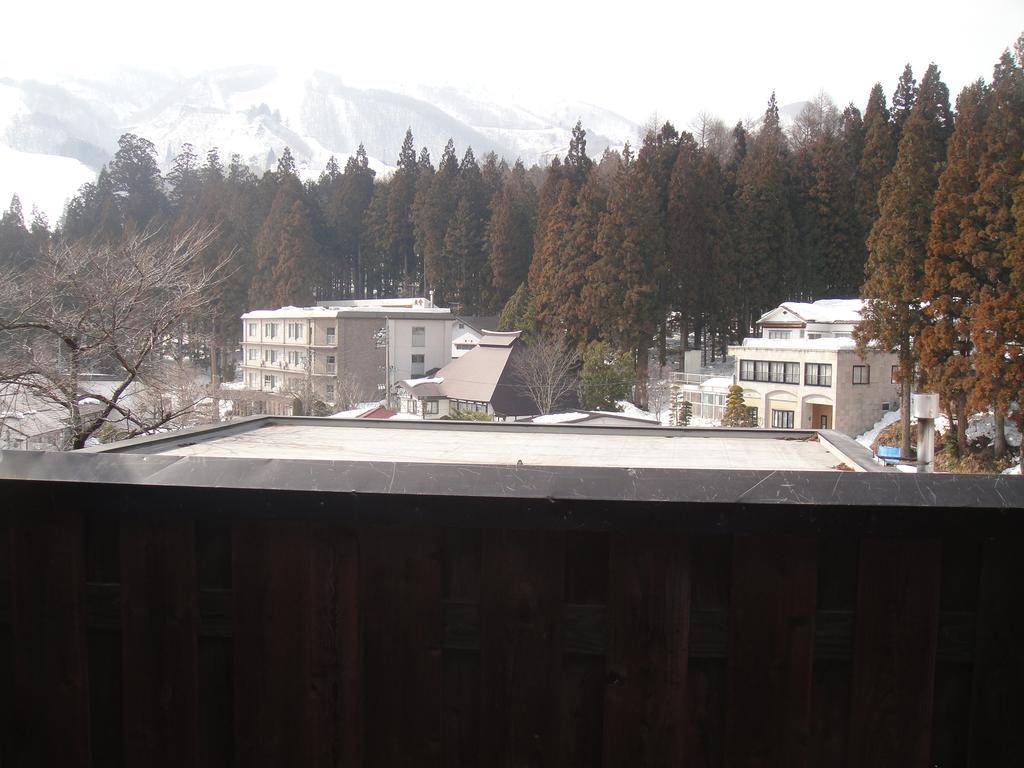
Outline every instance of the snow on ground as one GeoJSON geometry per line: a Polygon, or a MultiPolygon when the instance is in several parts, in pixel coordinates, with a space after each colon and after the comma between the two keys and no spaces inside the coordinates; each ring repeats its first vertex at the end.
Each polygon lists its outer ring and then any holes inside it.
{"type": "MultiPolygon", "coordinates": [[[[974,414],[968,419],[967,436],[969,442],[982,437],[992,440],[995,435],[994,418],[992,412],[984,413],[980,412],[974,414]]],[[[1005,426],[1005,432],[1007,444],[1018,448],[1021,444],[1021,434],[1014,422],[1006,419],[1005,426]]]]}
{"type": "Polygon", "coordinates": [[[856,441],[865,447],[870,450],[872,444],[882,430],[886,427],[900,419],[900,410],[887,412],[871,429],[855,438],[856,441]]]}
{"type": "Polygon", "coordinates": [[[383,401],[373,401],[358,404],[355,408],[343,411],[332,415],[328,417],[333,419],[352,418],[356,418],[368,410],[383,405],[383,401]]]}
{"type": "Polygon", "coordinates": [[[578,412],[567,412],[565,413],[555,413],[538,416],[533,419],[531,423],[540,424],[555,424],[573,420],[586,416],[586,413],[578,412]]]}

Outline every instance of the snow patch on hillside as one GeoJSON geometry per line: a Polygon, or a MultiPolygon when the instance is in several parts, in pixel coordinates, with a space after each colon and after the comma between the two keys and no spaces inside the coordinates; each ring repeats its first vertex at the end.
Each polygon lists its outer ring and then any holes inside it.
{"type": "Polygon", "coordinates": [[[881,431],[886,427],[900,419],[900,410],[894,410],[886,413],[871,429],[855,438],[856,442],[870,450],[873,442],[881,431]]]}
{"type": "Polygon", "coordinates": [[[31,223],[31,212],[33,205],[46,215],[52,228],[62,215],[67,200],[74,196],[83,184],[93,182],[96,176],[95,172],[76,159],[60,156],[22,152],[0,144],[0,208],[7,210],[14,193],[20,198],[27,226],[31,223]]]}

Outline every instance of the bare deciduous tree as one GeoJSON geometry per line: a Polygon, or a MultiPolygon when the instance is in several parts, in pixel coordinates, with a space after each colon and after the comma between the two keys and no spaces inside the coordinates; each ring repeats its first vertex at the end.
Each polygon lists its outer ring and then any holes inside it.
{"type": "Polygon", "coordinates": [[[577,372],[580,360],[579,354],[567,346],[564,341],[548,338],[540,338],[520,350],[512,362],[512,371],[525,395],[533,401],[541,414],[549,414],[577,390],[577,372]]]}
{"type": "Polygon", "coordinates": [[[172,424],[194,409],[198,399],[173,384],[178,379],[160,375],[170,337],[189,332],[189,322],[208,311],[214,287],[227,275],[226,261],[204,270],[197,257],[212,240],[213,230],[193,228],[179,234],[145,233],[112,245],[57,244],[28,271],[0,273],[0,382],[22,389],[67,411],[68,448],[83,448],[88,439],[109,423],[122,435],[135,436],[172,424]],[[115,380],[104,387],[93,386],[86,373],[106,372],[115,380]],[[148,398],[134,398],[141,389],[150,391],[148,398]],[[82,408],[83,403],[101,404],[98,410],[82,408]]]}

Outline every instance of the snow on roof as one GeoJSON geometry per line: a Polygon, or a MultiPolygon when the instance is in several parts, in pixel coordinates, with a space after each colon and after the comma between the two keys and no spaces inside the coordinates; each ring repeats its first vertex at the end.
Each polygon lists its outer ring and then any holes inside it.
{"type": "Polygon", "coordinates": [[[767,312],[759,319],[758,323],[763,322],[780,309],[786,310],[805,322],[812,323],[860,323],[864,302],[860,299],[822,299],[812,303],[794,302],[784,302],[780,307],[767,312]]]}
{"type": "Polygon", "coordinates": [[[703,388],[722,388],[726,389],[734,383],[733,377],[713,377],[701,382],[700,387],[703,388]]]}
{"type": "Polygon", "coordinates": [[[332,316],[336,316],[337,311],[333,309],[325,307],[302,307],[289,306],[271,310],[255,310],[247,312],[242,315],[242,319],[259,318],[302,318],[318,316],[325,317],[332,316]]]}
{"type": "Polygon", "coordinates": [[[321,317],[334,317],[350,314],[356,315],[365,314],[376,316],[384,314],[410,314],[437,315],[449,318],[453,316],[448,308],[389,304],[366,304],[355,306],[323,306],[301,307],[289,306],[271,310],[267,309],[250,311],[243,314],[242,319],[300,318],[321,317]]]}
{"type": "Polygon", "coordinates": [[[542,424],[555,424],[576,421],[587,417],[587,413],[573,412],[555,413],[536,416],[529,420],[533,423],[542,424]]]}
{"type": "MultiPolygon", "coordinates": [[[[811,339],[767,339],[759,337],[748,337],[743,340],[742,348],[747,349],[755,348],[785,350],[815,350],[830,351],[851,350],[856,348],[856,343],[852,338],[842,337],[811,339]]],[[[738,349],[733,346],[729,349],[738,349]]]]}

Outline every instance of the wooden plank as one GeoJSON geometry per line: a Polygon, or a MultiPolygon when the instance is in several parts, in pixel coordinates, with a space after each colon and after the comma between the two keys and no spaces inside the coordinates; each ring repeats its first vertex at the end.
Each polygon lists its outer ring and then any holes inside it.
{"type": "Polygon", "coordinates": [[[90,764],[89,703],[86,632],[82,595],[85,580],[82,519],[70,500],[60,497],[44,508],[37,503],[20,506],[17,499],[12,500],[15,508],[23,511],[14,519],[12,557],[13,595],[12,613],[14,638],[16,716],[14,730],[17,740],[15,765],[85,766],[90,764]]]}
{"type": "Polygon", "coordinates": [[[120,530],[123,717],[125,762],[130,766],[197,766],[199,757],[197,642],[198,618],[194,529],[192,521],[155,512],[123,513],[120,530]]]}
{"type": "Polygon", "coordinates": [[[786,766],[790,768],[808,765],[817,572],[817,541],[809,538],[789,537],[743,536],[735,539],[731,591],[727,730],[725,766],[786,766]]]}
{"type": "Polygon", "coordinates": [[[860,542],[855,536],[826,536],[819,539],[818,579],[816,595],[815,650],[809,753],[811,766],[843,765],[847,748],[852,669],[860,542]]]}
{"type": "Polygon", "coordinates": [[[687,765],[691,768],[721,768],[724,758],[726,723],[727,680],[726,655],[728,637],[728,622],[727,618],[732,571],[732,536],[703,536],[690,538],[691,573],[690,656],[687,672],[687,723],[686,727],[687,765]]]}
{"type": "Polygon", "coordinates": [[[563,537],[560,533],[499,530],[484,531],[481,602],[481,719],[481,766],[558,766],[560,751],[560,692],[562,644],[560,614],[563,592],[563,537]]]}
{"type": "Polygon", "coordinates": [[[939,540],[888,539],[868,538],[861,542],[853,684],[847,765],[851,768],[927,767],[930,753],[941,570],[941,548],[939,540]]]}
{"type": "Polygon", "coordinates": [[[567,768],[595,766],[601,763],[606,667],[604,655],[606,644],[606,605],[608,596],[609,536],[602,533],[567,533],[564,542],[564,586],[562,612],[563,639],[562,676],[560,683],[559,764],[567,768]],[[572,635],[564,630],[572,623],[578,631],[572,635]]]}
{"type": "Polygon", "coordinates": [[[2,623],[0,623],[0,766],[14,765],[14,735],[13,731],[15,715],[14,655],[11,607],[13,596],[11,545],[11,516],[3,514],[0,518],[0,603],[2,603],[2,623]]]}
{"type": "Polygon", "coordinates": [[[229,766],[234,764],[233,719],[233,689],[232,644],[230,640],[212,637],[201,637],[198,642],[200,764],[204,766],[229,766]]]}
{"type": "Polygon", "coordinates": [[[432,766],[441,764],[442,657],[442,578],[439,541],[435,531],[404,527],[360,530],[361,579],[364,665],[365,762],[367,766],[432,766]]]}
{"type": "Polygon", "coordinates": [[[605,766],[624,765],[633,762],[649,766],[668,766],[681,764],[685,757],[689,615],[690,611],[690,559],[687,539],[663,535],[630,536],[614,535],[611,541],[609,567],[607,686],[605,698],[603,756],[605,766]]]}
{"type": "Polygon", "coordinates": [[[1021,765],[1020,727],[1024,720],[1024,703],[1020,694],[1024,689],[1024,610],[1024,556],[1024,541],[1018,538],[987,541],[984,547],[979,591],[972,693],[972,707],[968,765],[974,768],[997,768],[1021,765]]]}
{"type": "Polygon", "coordinates": [[[469,768],[480,764],[480,683],[479,616],[481,537],[479,530],[463,529],[446,529],[442,534],[443,597],[445,601],[444,632],[445,647],[442,658],[442,765],[469,768]]]}
{"type": "Polygon", "coordinates": [[[357,560],[351,539],[334,529],[300,522],[247,522],[236,522],[232,541],[234,598],[233,649],[235,763],[247,766],[274,766],[288,764],[311,766],[357,765],[360,756],[358,689],[358,627],[356,609],[357,560]]]}

